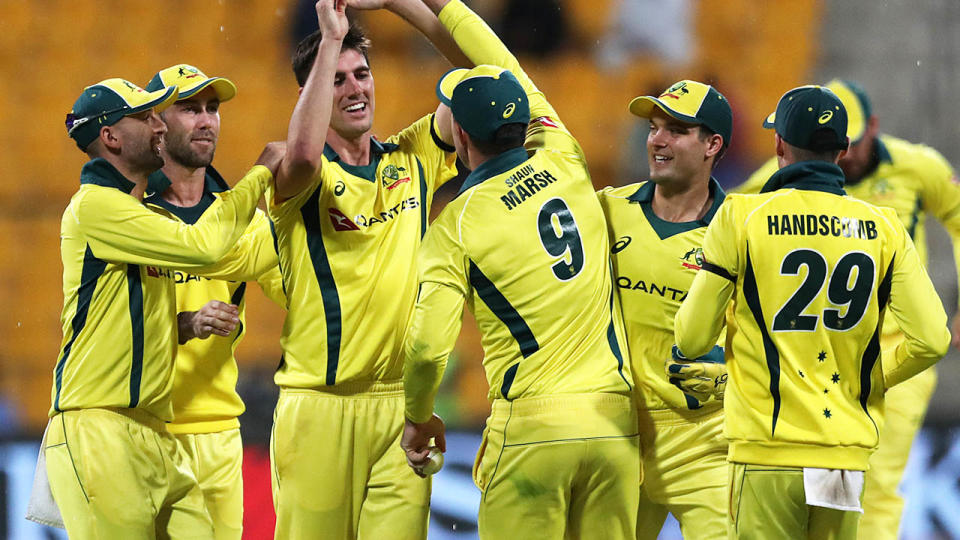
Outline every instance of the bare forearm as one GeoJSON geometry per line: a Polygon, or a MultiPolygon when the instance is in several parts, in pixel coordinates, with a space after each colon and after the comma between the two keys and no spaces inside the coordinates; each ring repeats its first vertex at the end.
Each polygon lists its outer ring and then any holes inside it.
{"type": "Polygon", "coordinates": [[[320,170],[327,131],[329,126],[333,97],[335,75],[342,43],[342,39],[324,37],[319,44],[313,67],[303,87],[289,124],[287,143],[287,152],[281,164],[276,182],[277,193],[280,197],[289,198],[301,191],[320,170]]]}

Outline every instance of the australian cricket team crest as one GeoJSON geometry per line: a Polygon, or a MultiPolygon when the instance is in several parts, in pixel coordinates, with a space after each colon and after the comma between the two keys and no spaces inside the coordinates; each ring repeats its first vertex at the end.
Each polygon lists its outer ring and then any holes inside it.
{"type": "Polygon", "coordinates": [[[667,97],[679,99],[686,94],[690,94],[690,90],[687,87],[687,81],[680,81],[669,88],[663,93],[659,96],[661,99],[667,97]]]}
{"type": "Polygon", "coordinates": [[[381,179],[383,184],[388,190],[392,190],[401,184],[406,183],[411,181],[410,176],[406,173],[406,169],[403,167],[398,167],[392,164],[388,164],[383,169],[381,173],[381,179]]]}
{"type": "Polygon", "coordinates": [[[696,247],[685,253],[681,258],[681,265],[685,268],[696,270],[700,270],[704,262],[703,250],[699,247],[696,247]]]}

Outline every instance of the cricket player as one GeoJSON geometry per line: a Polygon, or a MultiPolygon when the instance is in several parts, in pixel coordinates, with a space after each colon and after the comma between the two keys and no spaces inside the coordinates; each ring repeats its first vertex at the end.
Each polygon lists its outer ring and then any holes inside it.
{"type": "MultiPolygon", "coordinates": [[[[879,132],[878,121],[866,92],[857,84],[850,81],[835,79],[825,85],[838,95],[848,112],[848,136],[851,141],[850,149],[838,163],[845,173],[845,190],[852,196],[880,206],[893,208],[914,242],[924,266],[928,266],[925,223],[927,214],[934,216],[946,229],[952,240],[955,259],[960,261],[960,190],[954,170],[942,155],[931,147],[913,143],[879,132]]],[[[872,456],[866,478],[864,498],[864,513],[860,526],[860,538],[866,540],[897,539],[904,501],[897,493],[913,441],[921,425],[936,384],[936,369],[931,368],[891,390],[885,396],[885,420],[878,450],[872,456]]],[[[905,338],[892,318],[887,318],[881,337],[885,370],[897,345],[905,338]]],[[[771,159],[736,190],[746,192],[757,192],[776,169],[775,159],[771,159]]],[[[953,320],[953,346],[960,346],[960,317],[953,320]]]]}
{"type": "Polygon", "coordinates": [[[624,360],[623,330],[611,277],[605,224],[581,148],[519,64],[488,26],[459,0],[427,2],[477,68],[452,70],[438,84],[437,95],[452,108],[457,155],[472,169],[456,198],[446,206],[427,233],[419,257],[419,296],[405,347],[406,426],[402,444],[414,469],[425,465],[432,440],[443,451],[443,423],[433,414],[434,399],[459,330],[465,301],[480,327],[492,409],[474,467],[474,481],[482,492],[479,514],[480,538],[633,538],[640,476],[636,413],[632,402],[629,366],[624,360]]]}
{"type": "Polygon", "coordinates": [[[62,312],[63,340],[53,374],[52,403],[43,451],[51,489],[71,538],[212,538],[213,531],[196,481],[180,445],[164,427],[172,419],[171,390],[178,329],[173,270],[210,266],[227,253],[246,228],[281,156],[277,147],[267,147],[259,162],[233,189],[221,196],[193,226],[156,214],[140,203],[150,174],[164,165],[159,147],[166,128],[156,113],[177,100],[177,88],[170,86],[150,93],[123,79],[108,79],[84,89],[66,120],[68,133],[91,159],[82,169],[79,188],[64,213],[61,228],[64,304],[62,312]]]}
{"type": "MultiPolygon", "coordinates": [[[[673,84],[660,95],[635,97],[629,108],[633,114],[650,122],[646,148],[651,180],[597,192],[607,220],[616,283],[619,290],[630,354],[630,365],[638,391],[638,417],[644,476],[638,513],[637,539],[656,539],[669,512],[678,519],[685,539],[723,538],[726,534],[727,445],[722,435],[723,403],[709,392],[702,393],[673,384],[664,367],[674,341],[674,317],[703,261],[701,248],[706,228],[724,200],[724,192],[710,172],[729,144],[732,133],[732,110],[727,100],[714,87],[686,79],[673,84]]],[[[714,346],[700,362],[673,365],[675,370],[709,370],[709,376],[699,378],[685,372],[682,384],[696,382],[714,387],[726,378],[722,347],[714,346]]]]}
{"type": "MultiPolygon", "coordinates": [[[[203,278],[188,271],[176,270],[174,274],[178,312],[194,312],[213,301],[214,324],[225,317],[238,326],[204,340],[191,340],[178,346],[172,393],[174,420],[166,427],[183,445],[199,484],[218,539],[239,539],[242,533],[243,501],[242,461],[243,453],[238,417],[245,409],[236,389],[238,370],[234,354],[245,332],[244,318],[246,282],[203,278]]],[[[236,86],[229,79],[207,76],[195,67],[179,63],[158,72],[146,87],[147,92],[175,85],[179,91],[178,100],[160,114],[167,129],[161,149],[165,165],[149,177],[147,203],[155,211],[188,224],[194,223],[229,186],[211,164],[220,132],[220,105],[236,96],[236,86]]],[[[277,258],[267,216],[258,208],[250,225],[234,249],[243,268],[238,275],[258,282],[268,297],[281,306],[285,304],[277,258]]]]}
{"type": "Polygon", "coordinates": [[[735,329],[728,329],[726,353],[729,376],[725,397],[725,433],[730,445],[730,538],[856,538],[861,506],[863,475],[883,429],[883,392],[934,364],[946,352],[950,341],[945,314],[905,227],[892,209],[877,207],[844,194],[842,171],[836,163],[848,146],[846,110],[838,97],[826,87],[806,86],[787,91],[764,126],[774,128],[779,169],[756,195],[729,195],[709,226],[703,244],[704,262],[675,318],[678,357],[696,358],[714,347],[728,302],[733,298],[735,329]],[[886,368],[880,368],[880,336],[886,314],[894,318],[905,334],[886,368]]]}
{"type": "MultiPolygon", "coordinates": [[[[277,517],[276,539],[361,538],[422,539],[427,534],[430,486],[407,467],[399,444],[403,426],[402,345],[416,298],[416,253],[427,224],[433,192],[456,174],[454,149],[451,145],[449,110],[444,105],[383,142],[373,137],[374,81],[366,53],[369,43],[359,29],[348,25],[342,0],[320,0],[316,7],[321,29],[301,42],[292,62],[301,93],[290,122],[287,153],[268,192],[268,213],[273,223],[289,308],[282,335],[283,359],[274,379],[280,388],[272,435],[273,488],[277,517]]],[[[433,19],[434,25],[421,30],[442,50],[456,46],[426,7],[418,2],[396,5],[397,14],[409,19],[433,19]]]]}

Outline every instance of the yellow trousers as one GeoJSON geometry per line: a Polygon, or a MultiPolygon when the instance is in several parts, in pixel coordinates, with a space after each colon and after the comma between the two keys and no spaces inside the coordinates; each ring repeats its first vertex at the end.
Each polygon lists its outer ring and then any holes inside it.
{"type": "Polygon", "coordinates": [[[183,449],[165,429],[162,421],[138,409],[112,409],[98,408],[66,411],[51,418],[47,433],[45,456],[51,491],[64,519],[67,532],[71,539],[213,539],[213,531],[197,482],[189,468],[183,449]]]}
{"type": "Polygon", "coordinates": [[[641,477],[635,408],[629,397],[613,394],[576,394],[494,401],[474,468],[474,480],[482,492],[478,523],[480,539],[530,538],[545,539],[626,539],[635,536],[636,511],[641,477]]]}
{"type": "Polygon", "coordinates": [[[275,412],[271,447],[274,499],[277,515],[276,538],[285,540],[302,539],[362,539],[421,540],[426,538],[431,480],[418,478],[407,464],[400,442],[404,420],[404,399],[401,381],[390,383],[347,383],[323,391],[282,388],[275,412]]]}
{"type": "Polygon", "coordinates": [[[179,441],[188,457],[188,464],[198,481],[205,505],[212,521],[216,540],[240,540],[242,535],[243,515],[243,487],[242,468],[243,448],[239,428],[234,428],[229,430],[211,433],[189,434],[174,434],[175,438],[179,441]]]}

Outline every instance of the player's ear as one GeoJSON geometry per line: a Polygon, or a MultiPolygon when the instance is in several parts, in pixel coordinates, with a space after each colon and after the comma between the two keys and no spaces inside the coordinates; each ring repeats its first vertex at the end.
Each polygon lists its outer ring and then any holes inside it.
{"type": "Polygon", "coordinates": [[[98,139],[106,149],[114,151],[119,151],[121,146],[120,137],[118,132],[115,128],[115,124],[110,126],[102,126],[99,133],[98,139]]]}
{"type": "Polygon", "coordinates": [[[780,158],[784,157],[785,153],[784,142],[780,135],[775,133],[776,149],[776,156],[780,158]]]}
{"type": "Polygon", "coordinates": [[[718,155],[723,147],[723,139],[721,135],[717,134],[713,134],[708,137],[707,142],[706,157],[710,158],[709,157],[718,155]]]}

